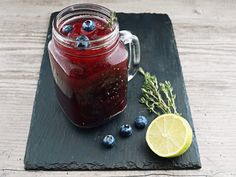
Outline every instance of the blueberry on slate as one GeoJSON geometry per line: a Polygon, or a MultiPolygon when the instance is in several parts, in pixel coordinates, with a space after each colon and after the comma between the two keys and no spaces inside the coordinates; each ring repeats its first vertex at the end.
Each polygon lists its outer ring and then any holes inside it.
{"type": "Polygon", "coordinates": [[[120,135],[124,137],[128,137],[132,135],[132,127],[128,124],[124,124],[126,125],[122,125],[120,128],[120,135]]]}
{"type": "Polygon", "coordinates": [[[89,39],[86,35],[81,35],[77,37],[76,40],[76,47],[81,48],[79,49],[84,49],[89,47],[90,44],[89,39]]]}
{"type": "Polygon", "coordinates": [[[94,21],[90,20],[87,20],[83,22],[82,27],[85,31],[89,32],[93,31],[96,27],[96,25],[94,21]]]}
{"type": "Polygon", "coordinates": [[[64,33],[68,33],[72,31],[73,29],[72,25],[65,25],[64,27],[63,25],[62,32],[64,33]]]}
{"type": "Polygon", "coordinates": [[[142,116],[138,116],[135,120],[135,126],[140,129],[141,129],[145,128],[148,123],[147,119],[145,118],[147,117],[142,116]]]}
{"type": "Polygon", "coordinates": [[[105,147],[110,148],[112,148],[113,147],[115,143],[115,139],[114,136],[110,135],[106,135],[103,139],[102,143],[105,147]]]}

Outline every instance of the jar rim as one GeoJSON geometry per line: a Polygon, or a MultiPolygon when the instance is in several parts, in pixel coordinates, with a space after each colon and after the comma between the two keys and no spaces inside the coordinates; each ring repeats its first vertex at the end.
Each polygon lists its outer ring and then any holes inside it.
{"type": "MultiPolygon", "coordinates": [[[[107,20],[111,18],[112,11],[105,7],[100,5],[89,3],[80,3],[82,4],[77,4],[66,7],[59,12],[53,20],[52,25],[52,29],[53,35],[56,39],[56,40],[67,47],[78,49],[75,46],[75,45],[77,41],[74,39],[65,36],[61,34],[59,30],[59,26],[60,22],[64,20],[65,18],[69,18],[71,14],[71,16],[76,16],[76,13],[81,13],[84,11],[89,12],[100,17],[105,18],[107,20]]],[[[115,40],[116,42],[119,35],[119,25],[117,21],[113,21],[115,22],[112,25],[112,32],[106,35],[93,40],[90,40],[90,46],[84,50],[95,49],[99,49],[102,47],[104,47],[114,43],[115,40]],[[97,46],[96,43],[100,43],[97,46]]]]}

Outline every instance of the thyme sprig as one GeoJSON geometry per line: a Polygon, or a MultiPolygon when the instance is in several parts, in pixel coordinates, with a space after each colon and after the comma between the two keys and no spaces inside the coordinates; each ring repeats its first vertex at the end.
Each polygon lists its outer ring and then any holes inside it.
{"type": "Polygon", "coordinates": [[[117,17],[115,12],[113,10],[110,15],[110,18],[108,22],[108,27],[111,28],[112,28],[113,24],[117,21],[117,17]]]}
{"type": "Polygon", "coordinates": [[[139,72],[144,76],[144,81],[143,85],[141,89],[142,91],[142,95],[140,99],[140,103],[146,105],[147,109],[149,112],[153,112],[154,114],[159,115],[166,113],[173,113],[179,115],[180,115],[177,111],[175,103],[176,96],[173,92],[173,89],[170,82],[168,81],[163,82],[165,83],[159,83],[156,76],[152,75],[148,72],[146,72],[141,68],[139,68],[139,72]]]}

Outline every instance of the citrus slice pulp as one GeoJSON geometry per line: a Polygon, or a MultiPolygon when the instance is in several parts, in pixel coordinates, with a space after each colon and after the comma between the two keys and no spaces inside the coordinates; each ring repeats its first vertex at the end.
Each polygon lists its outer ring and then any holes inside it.
{"type": "Polygon", "coordinates": [[[190,146],[192,142],[192,138],[193,134],[192,129],[188,122],[183,117],[173,114],[163,114],[152,121],[147,130],[146,135],[146,141],[151,150],[156,154],[161,157],[171,158],[172,157],[176,157],[182,155],[190,146]]]}

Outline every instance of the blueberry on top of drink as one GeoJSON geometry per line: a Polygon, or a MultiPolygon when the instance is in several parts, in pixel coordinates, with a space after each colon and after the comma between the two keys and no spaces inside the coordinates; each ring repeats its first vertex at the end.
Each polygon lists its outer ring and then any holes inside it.
{"type": "Polygon", "coordinates": [[[88,48],[90,44],[89,39],[86,35],[81,35],[77,37],[76,40],[76,47],[82,49],[88,48]]]}
{"type": "Polygon", "coordinates": [[[73,30],[73,26],[71,25],[65,25],[64,27],[63,25],[62,32],[62,33],[66,34],[72,31],[73,30]]]}
{"type": "Polygon", "coordinates": [[[91,18],[83,17],[85,18],[80,18],[72,19],[69,21],[63,22],[61,23],[60,32],[63,36],[73,39],[76,39],[78,36],[85,35],[87,36],[89,40],[95,40],[107,35],[107,34],[111,33],[113,29],[110,26],[109,28],[108,22],[102,19],[96,18],[91,18]]]}
{"type": "Polygon", "coordinates": [[[87,20],[83,22],[82,27],[86,32],[89,32],[93,31],[96,27],[96,25],[94,21],[92,20],[87,20]]]}

